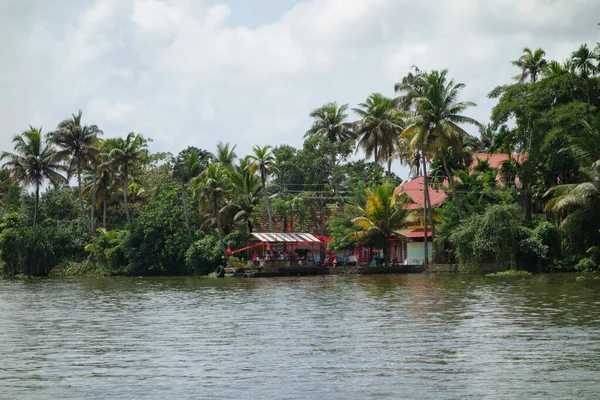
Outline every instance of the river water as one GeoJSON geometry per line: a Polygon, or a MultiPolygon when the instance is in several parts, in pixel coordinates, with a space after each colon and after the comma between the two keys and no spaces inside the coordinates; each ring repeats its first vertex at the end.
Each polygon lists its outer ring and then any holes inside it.
{"type": "Polygon", "coordinates": [[[574,275],[539,276],[522,279],[506,279],[452,275],[397,275],[393,276],[334,276],[261,280],[170,278],[145,279],[103,278],[0,281],[0,398],[7,399],[251,399],[266,398],[289,399],[445,399],[486,398],[559,399],[600,397],[600,282],[577,282],[574,275]]]}

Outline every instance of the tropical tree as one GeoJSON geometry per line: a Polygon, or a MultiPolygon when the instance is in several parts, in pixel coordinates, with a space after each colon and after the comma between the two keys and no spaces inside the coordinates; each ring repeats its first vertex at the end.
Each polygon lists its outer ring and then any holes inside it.
{"type": "Polygon", "coordinates": [[[543,75],[547,78],[555,77],[569,73],[572,69],[571,61],[570,59],[561,63],[555,60],[551,60],[542,70],[543,75]]]}
{"type": "Polygon", "coordinates": [[[218,162],[216,162],[207,167],[195,180],[198,189],[197,194],[200,200],[201,211],[208,211],[213,218],[209,221],[216,226],[221,252],[225,256],[225,247],[222,227],[221,224],[221,210],[226,200],[231,188],[230,182],[224,166],[218,162]]]}
{"type": "Polygon", "coordinates": [[[266,188],[266,182],[270,174],[276,171],[277,167],[277,160],[272,151],[272,146],[268,145],[263,147],[257,146],[253,147],[253,154],[249,155],[248,159],[256,169],[260,175],[264,198],[267,211],[269,231],[273,232],[272,212],[269,197],[266,188]]]}
{"type": "Polygon", "coordinates": [[[233,220],[237,223],[246,223],[250,233],[253,233],[253,228],[251,216],[259,202],[262,195],[261,179],[256,174],[256,167],[246,158],[240,160],[239,166],[229,174],[232,187],[232,197],[228,199],[226,208],[234,211],[235,213],[233,220]]]}
{"type": "Polygon", "coordinates": [[[211,154],[212,161],[221,163],[221,165],[229,170],[233,170],[235,160],[237,159],[237,155],[235,152],[237,145],[230,146],[230,143],[223,144],[222,142],[218,142],[215,154],[211,154]]]}
{"type": "MultiPolygon", "coordinates": [[[[92,197],[92,209],[95,210],[102,207],[102,229],[108,230],[107,217],[107,206],[114,188],[115,183],[113,177],[113,172],[110,167],[99,158],[99,164],[93,174],[87,174],[84,181],[86,183],[83,189],[83,193],[84,197],[92,197]]],[[[94,226],[93,217],[90,224],[94,226]]]]}
{"type": "Polygon", "coordinates": [[[385,262],[390,263],[387,246],[387,240],[391,238],[396,238],[401,236],[399,230],[409,224],[412,221],[411,212],[403,206],[409,201],[405,194],[397,193],[395,185],[384,185],[373,188],[366,189],[366,201],[364,208],[357,207],[361,215],[353,219],[352,222],[359,230],[348,235],[347,239],[353,239],[376,244],[383,248],[385,262]]]}
{"type": "Polygon", "coordinates": [[[110,150],[107,156],[107,160],[108,164],[115,166],[121,178],[124,203],[127,221],[128,223],[132,222],[128,199],[129,179],[131,171],[142,163],[145,162],[148,156],[147,145],[147,140],[141,135],[130,132],[125,139],[121,138],[111,139],[109,146],[110,150]]]}
{"type": "Polygon", "coordinates": [[[373,93],[364,103],[360,103],[357,108],[352,109],[361,118],[356,124],[356,131],[358,138],[357,149],[362,148],[367,158],[372,156],[375,163],[382,164],[387,161],[388,171],[391,172],[391,164],[399,134],[404,129],[403,118],[403,114],[397,109],[396,102],[392,99],[386,97],[379,93],[373,93]]]}
{"type": "Polygon", "coordinates": [[[3,152],[0,156],[0,160],[5,161],[4,166],[10,170],[13,177],[18,182],[25,188],[33,186],[35,190],[35,199],[33,221],[33,225],[36,226],[39,204],[39,194],[40,188],[47,179],[49,181],[56,186],[67,181],[61,173],[67,170],[63,163],[59,153],[49,141],[43,139],[41,128],[37,129],[30,126],[28,130],[24,131],[21,135],[17,135],[13,139],[15,153],[3,152]]]}
{"type": "Polygon", "coordinates": [[[84,168],[95,159],[99,152],[96,144],[98,137],[103,132],[95,125],[82,125],[82,110],[59,123],[57,130],[49,134],[49,140],[61,149],[57,152],[60,158],[70,159],[70,163],[68,171],[70,176],[74,171],[77,176],[77,181],[82,221],[84,228],[88,225],[85,212],[82,190],[82,173],[84,168]]]}
{"type": "Polygon", "coordinates": [[[564,217],[561,224],[562,228],[567,229],[571,228],[582,239],[578,241],[584,245],[598,245],[597,241],[600,237],[598,233],[600,217],[600,116],[592,123],[582,121],[583,135],[571,139],[570,150],[579,162],[581,166],[580,172],[583,178],[579,183],[557,185],[549,190],[546,195],[549,199],[546,205],[546,210],[554,212],[564,217]]]}
{"type": "MultiPolygon", "coordinates": [[[[463,110],[476,104],[471,102],[459,102],[458,98],[465,85],[461,83],[455,84],[453,79],[447,80],[447,69],[424,74],[419,77],[422,85],[425,89],[423,95],[415,94],[413,101],[417,107],[414,115],[407,120],[408,125],[402,135],[411,138],[411,148],[416,149],[426,147],[434,153],[436,158],[441,156],[445,172],[449,182],[460,220],[463,218],[460,202],[453,176],[448,165],[446,150],[451,149],[459,155],[462,151],[463,143],[470,135],[459,124],[471,124],[481,128],[480,123],[473,119],[462,115],[463,110]]],[[[424,174],[426,172],[424,164],[424,174]]]]}
{"type": "Polygon", "coordinates": [[[181,184],[181,190],[182,202],[184,210],[184,216],[186,227],[186,229],[189,239],[192,240],[192,234],[190,225],[186,191],[186,184],[192,179],[199,175],[202,171],[202,161],[197,151],[193,149],[185,154],[179,156],[175,161],[172,173],[174,178],[178,179],[181,184]]]}
{"type": "Polygon", "coordinates": [[[588,48],[587,44],[582,44],[578,49],[571,54],[571,61],[570,59],[571,66],[574,72],[582,78],[587,79],[595,75],[598,71],[598,54],[592,49],[588,48]]]}
{"type": "Polygon", "coordinates": [[[532,83],[536,82],[539,75],[540,75],[547,64],[547,60],[544,58],[545,52],[540,48],[533,51],[529,48],[523,48],[523,55],[518,60],[512,61],[513,65],[521,68],[521,73],[513,78],[523,84],[528,77],[532,83]]]}
{"type": "Polygon", "coordinates": [[[590,91],[590,80],[598,71],[598,59],[600,55],[596,52],[588,48],[587,44],[582,44],[579,49],[573,52],[571,56],[571,68],[576,74],[586,81],[586,89],[588,100],[588,104],[591,104],[590,91]]]}
{"type": "Polygon", "coordinates": [[[338,107],[337,102],[332,102],[314,110],[310,113],[310,117],[315,119],[311,127],[304,136],[306,138],[312,136],[318,135],[327,137],[331,142],[342,141],[347,141],[353,139],[354,135],[351,123],[345,122],[348,117],[347,111],[348,109],[348,103],[338,107]]]}

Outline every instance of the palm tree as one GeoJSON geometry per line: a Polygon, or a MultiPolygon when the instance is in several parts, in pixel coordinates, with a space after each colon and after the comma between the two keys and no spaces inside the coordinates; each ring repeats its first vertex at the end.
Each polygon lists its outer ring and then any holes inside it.
{"type": "MultiPolygon", "coordinates": [[[[451,149],[460,155],[462,151],[463,141],[471,136],[458,124],[471,124],[481,128],[482,124],[471,118],[461,115],[464,110],[476,104],[471,102],[457,102],[458,98],[465,85],[461,83],[455,84],[453,80],[447,81],[447,69],[440,72],[436,71],[421,76],[422,84],[426,89],[423,95],[414,97],[416,112],[408,121],[408,126],[402,135],[411,137],[411,145],[413,149],[426,147],[432,150],[437,158],[441,155],[445,172],[451,187],[459,218],[464,219],[453,176],[448,165],[446,150],[451,149]]],[[[424,174],[426,172],[424,164],[424,174]]]]}
{"type": "Polygon", "coordinates": [[[367,200],[364,208],[357,207],[362,215],[352,220],[353,224],[361,230],[349,235],[346,238],[366,241],[380,245],[383,249],[385,262],[389,264],[389,259],[387,245],[387,240],[391,238],[397,238],[401,236],[398,231],[409,224],[412,220],[411,211],[403,207],[409,201],[406,195],[397,193],[394,185],[383,185],[373,188],[366,189],[367,200]]]}
{"type": "Polygon", "coordinates": [[[571,61],[570,59],[561,63],[555,60],[551,60],[542,70],[543,75],[548,78],[560,76],[569,73],[572,69],[571,61]]]}
{"type": "Polygon", "coordinates": [[[573,226],[584,235],[585,230],[583,226],[592,223],[593,230],[597,232],[597,222],[600,218],[600,118],[598,118],[592,123],[583,121],[584,135],[572,138],[570,146],[571,151],[581,165],[580,172],[584,178],[582,183],[557,185],[549,190],[544,196],[550,198],[546,206],[546,211],[552,211],[566,216],[561,223],[561,227],[573,226]]]}
{"type": "Polygon", "coordinates": [[[216,227],[220,245],[221,251],[225,256],[225,247],[220,217],[222,205],[225,201],[230,190],[230,185],[229,178],[223,165],[217,162],[209,166],[194,180],[198,187],[198,195],[200,199],[201,211],[209,210],[212,215],[212,221],[216,227]]]}
{"type": "Polygon", "coordinates": [[[108,163],[116,167],[122,179],[122,187],[126,216],[128,224],[132,222],[128,200],[129,177],[132,170],[147,160],[147,142],[141,135],[130,132],[125,139],[122,138],[112,139],[110,143],[110,150],[107,155],[108,163]]]}
{"type": "Polygon", "coordinates": [[[228,200],[227,209],[235,210],[234,222],[239,223],[246,223],[248,228],[249,233],[253,233],[253,228],[251,216],[255,208],[258,204],[262,195],[261,179],[256,174],[256,168],[254,164],[251,164],[247,158],[240,160],[240,164],[236,167],[234,171],[229,174],[233,192],[232,198],[228,200]]]}
{"type": "Polygon", "coordinates": [[[590,91],[590,80],[598,71],[598,62],[599,54],[588,48],[587,44],[582,44],[578,50],[573,52],[571,56],[571,66],[573,71],[579,76],[586,81],[587,89],[588,104],[591,104],[590,91]]]}
{"type": "Polygon", "coordinates": [[[378,93],[373,93],[364,103],[360,103],[357,108],[353,108],[353,111],[358,114],[361,120],[356,123],[358,140],[357,147],[363,149],[367,158],[373,156],[374,162],[380,164],[387,162],[389,173],[391,170],[391,163],[399,133],[404,129],[402,117],[402,113],[397,109],[395,101],[378,93]]]}
{"type": "Polygon", "coordinates": [[[584,44],[579,47],[580,48],[571,54],[571,66],[574,72],[578,74],[582,79],[587,79],[595,75],[598,71],[597,60],[598,62],[598,54],[594,51],[588,48],[587,44],[584,44]]]}
{"type": "Polygon", "coordinates": [[[62,159],[57,151],[49,141],[42,138],[42,130],[31,127],[21,134],[14,137],[13,140],[15,153],[2,152],[0,160],[6,160],[4,166],[10,170],[16,181],[20,182],[23,187],[33,186],[35,189],[35,199],[33,221],[33,225],[36,226],[39,203],[39,194],[40,186],[47,180],[56,186],[67,181],[65,177],[59,172],[66,172],[67,168],[62,163],[62,159]]]}
{"type": "Polygon", "coordinates": [[[82,125],[82,111],[79,112],[64,120],[58,125],[57,130],[49,134],[49,140],[61,149],[58,153],[61,158],[70,158],[69,175],[74,171],[77,175],[78,190],[83,226],[87,226],[82,190],[82,172],[89,162],[95,159],[98,154],[98,148],[95,146],[99,135],[103,132],[95,125],[82,125]]]}
{"type": "Polygon", "coordinates": [[[248,158],[252,163],[260,175],[268,218],[269,231],[273,232],[272,212],[269,197],[266,188],[266,182],[270,174],[277,169],[277,161],[272,151],[272,146],[268,145],[263,147],[257,146],[253,147],[253,154],[248,156],[248,158]]]}
{"type": "Polygon", "coordinates": [[[235,153],[235,149],[237,145],[230,146],[229,143],[224,144],[220,141],[217,145],[217,150],[215,154],[211,154],[211,158],[212,158],[214,162],[218,162],[222,164],[222,166],[229,170],[233,170],[233,164],[237,158],[237,154],[235,153]]]}
{"type": "Polygon", "coordinates": [[[345,141],[352,140],[354,136],[351,123],[345,122],[348,117],[347,111],[348,109],[348,103],[338,107],[337,102],[332,102],[314,110],[310,113],[310,117],[314,119],[313,124],[304,136],[305,138],[318,135],[327,137],[330,142],[345,141]]]}
{"type": "Polygon", "coordinates": [[[199,175],[202,170],[202,163],[199,155],[196,150],[192,149],[184,156],[179,158],[175,161],[172,173],[174,178],[178,179],[181,183],[182,199],[186,229],[190,240],[192,240],[192,234],[189,219],[189,213],[185,185],[192,179],[199,175]]]}
{"type": "MultiPolygon", "coordinates": [[[[84,197],[90,196],[93,197],[92,202],[92,209],[95,210],[102,207],[102,225],[104,230],[108,230],[107,219],[107,206],[114,188],[113,172],[111,166],[103,161],[99,158],[99,163],[92,175],[88,174],[85,180],[86,184],[83,189],[83,193],[84,197]]],[[[93,227],[93,218],[91,224],[93,227]]]]}
{"type": "Polygon", "coordinates": [[[521,73],[513,78],[523,84],[528,77],[533,84],[537,81],[537,78],[543,70],[547,64],[547,60],[543,57],[546,55],[544,50],[539,48],[534,51],[528,48],[523,48],[523,55],[518,60],[512,61],[513,65],[521,68],[521,73]]]}

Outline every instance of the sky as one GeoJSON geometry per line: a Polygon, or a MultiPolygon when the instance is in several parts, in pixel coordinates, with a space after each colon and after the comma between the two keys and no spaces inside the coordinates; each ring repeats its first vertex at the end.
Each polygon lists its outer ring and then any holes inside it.
{"type": "MultiPolygon", "coordinates": [[[[582,43],[593,45],[600,40],[600,0],[172,0],[0,0],[0,150],[12,151],[11,139],[30,125],[52,131],[61,120],[82,109],[85,123],[98,125],[107,137],[122,136],[132,131],[153,139],[150,150],[176,153],[190,144],[213,151],[218,141],[237,143],[237,154],[248,154],[254,146],[289,144],[301,148],[304,134],[311,124],[310,111],[332,101],[354,107],[376,91],[393,97],[393,86],[415,65],[424,70],[449,69],[449,76],[467,85],[460,100],[474,101],[478,106],[465,113],[486,124],[495,101],[486,96],[496,86],[509,83],[519,71],[509,62],[520,57],[523,47],[544,48],[549,59],[563,60],[582,43]]],[[[403,178],[407,170],[397,169],[403,178]]]]}

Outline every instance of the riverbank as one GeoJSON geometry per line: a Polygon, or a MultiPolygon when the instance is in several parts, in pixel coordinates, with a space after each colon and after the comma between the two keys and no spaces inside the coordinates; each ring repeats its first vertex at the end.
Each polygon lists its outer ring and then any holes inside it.
{"type": "Polygon", "coordinates": [[[382,265],[370,266],[340,266],[330,268],[330,274],[338,275],[355,274],[362,275],[395,274],[412,274],[435,273],[458,273],[460,272],[458,264],[431,264],[429,265],[406,265],[386,266],[382,265]]]}

